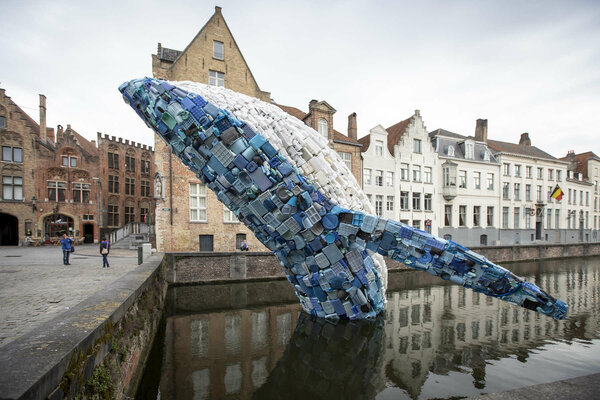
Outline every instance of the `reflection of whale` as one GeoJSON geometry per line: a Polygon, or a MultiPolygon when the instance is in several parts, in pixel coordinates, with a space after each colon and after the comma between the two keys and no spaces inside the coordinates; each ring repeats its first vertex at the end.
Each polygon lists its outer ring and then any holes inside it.
{"type": "Polygon", "coordinates": [[[385,270],[380,267],[374,253],[390,257],[418,270],[424,270],[436,276],[558,319],[566,318],[566,304],[466,248],[401,223],[376,217],[360,211],[364,209],[364,196],[343,164],[322,141],[306,135],[311,130],[272,105],[224,89],[180,82],[177,86],[154,79],[146,78],[125,83],[119,88],[125,99],[145,122],[167,142],[171,149],[257,237],[261,242],[277,256],[305,311],[317,316],[335,319],[357,319],[373,317],[383,311],[385,270]],[[225,105],[228,111],[216,107],[204,98],[225,105]],[[255,131],[258,126],[262,131],[262,135],[255,131]]]}
{"type": "Polygon", "coordinates": [[[353,321],[339,321],[335,325],[322,319],[316,319],[301,313],[297,325],[283,355],[271,372],[266,383],[254,392],[253,399],[372,399],[385,385],[382,372],[384,347],[383,341],[385,320],[381,316],[373,320],[353,321]]]}

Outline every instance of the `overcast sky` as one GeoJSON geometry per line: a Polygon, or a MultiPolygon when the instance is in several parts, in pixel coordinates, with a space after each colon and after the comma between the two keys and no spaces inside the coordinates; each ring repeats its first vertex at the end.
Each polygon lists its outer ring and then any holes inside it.
{"type": "Polygon", "coordinates": [[[473,136],[476,118],[487,118],[491,139],[517,142],[522,132],[529,132],[533,144],[560,158],[567,150],[600,152],[600,2],[594,1],[335,1],[171,1],[26,1],[0,0],[0,49],[0,87],[38,121],[38,93],[47,95],[48,126],[69,124],[86,138],[95,139],[97,131],[153,145],[153,134],[123,102],[116,88],[122,81],[151,75],[151,54],[156,52],[158,41],[165,47],[183,50],[219,6],[261,89],[272,93],[274,101],[306,110],[310,99],[325,100],[335,108],[334,128],[346,134],[348,114],[357,111],[359,138],[379,123],[386,127],[409,117],[419,108],[429,131],[439,128],[473,136]]]}

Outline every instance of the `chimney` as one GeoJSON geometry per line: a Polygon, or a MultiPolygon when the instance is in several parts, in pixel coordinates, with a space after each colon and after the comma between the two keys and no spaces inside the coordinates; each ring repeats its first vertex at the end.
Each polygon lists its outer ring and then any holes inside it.
{"type": "Polygon", "coordinates": [[[43,142],[47,141],[46,140],[46,96],[42,94],[39,94],[40,124],[39,122],[40,128],[40,140],[43,142]]]}
{"type": "Polygon", "coordinates": [[[352,139],[357,140],[357,116],[356,112],[354,112],[348,116],[348,137],[352,139]]]}
{"type": "Polygon", "coordinates": [[[526,131],[526,133],[522,133],[520,138],[519,145],[530,146],[531,146],[531,141],[529,137],[529,135],[526,131]]]}
{"type": "Polygon", "coordinates": [[[159,41],[157,49],[157,56],[160,58],[161,57],[162,45],[159,41]]]}
{"type": "Polygon", "coordinates": [[[59,136],[63,134],[63,127],[62,125],[58,125],[57,128],[57,135],[56,139],[58,140],[59,136]]]}
{"type": "Polygon", "coordinates": [[[222,8],[219,6],[215,6],[215,13],[221,13],[222,8]]]}
{"type": "Polygon", "coordinates": [[[54,128],[48,128],[47,131],[47,136],[51,141],[51,142],[55,143],[55,135],[54,128]]]}
{"type": "Polygon", "coordinates": [[[483,142],[487,142],[487,130],[488,128],[487,123],[487,119],[477,119],[476,121],[475,140],[483,142]]]}

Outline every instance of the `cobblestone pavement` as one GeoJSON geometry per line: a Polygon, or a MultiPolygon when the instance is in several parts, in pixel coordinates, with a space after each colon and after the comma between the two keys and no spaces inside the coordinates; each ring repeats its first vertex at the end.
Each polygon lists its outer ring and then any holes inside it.
{"type": "Polygon", "coordinates": [[[70,309],[93,293],[100,290],[137,267],[137,250],[113,249],[109,256],[110,268],[102,268],[102,259],[97,245],[81,245],[76,247],[76,252],[71,254],[70,265],[63,265],[61,248],[53,246],[31,247],[0,247],[0,348],[21,335],[32,330],[43,323],[70,309]]]}

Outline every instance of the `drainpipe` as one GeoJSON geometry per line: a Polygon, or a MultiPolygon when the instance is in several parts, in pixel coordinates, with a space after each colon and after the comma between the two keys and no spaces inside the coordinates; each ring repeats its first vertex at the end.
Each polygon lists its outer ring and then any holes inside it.
{"type": "Polygon", "coordinates": [[[99,177],[93,177],[92,179],[96,181],[97,204],[97,213],[98,217],[97,224],[98,236],[98,240],[100,240],[100,228],[102,224],[101,210],[100,197],[100,189],[99,184],[100,186],[100,181],[99,177]]]}

